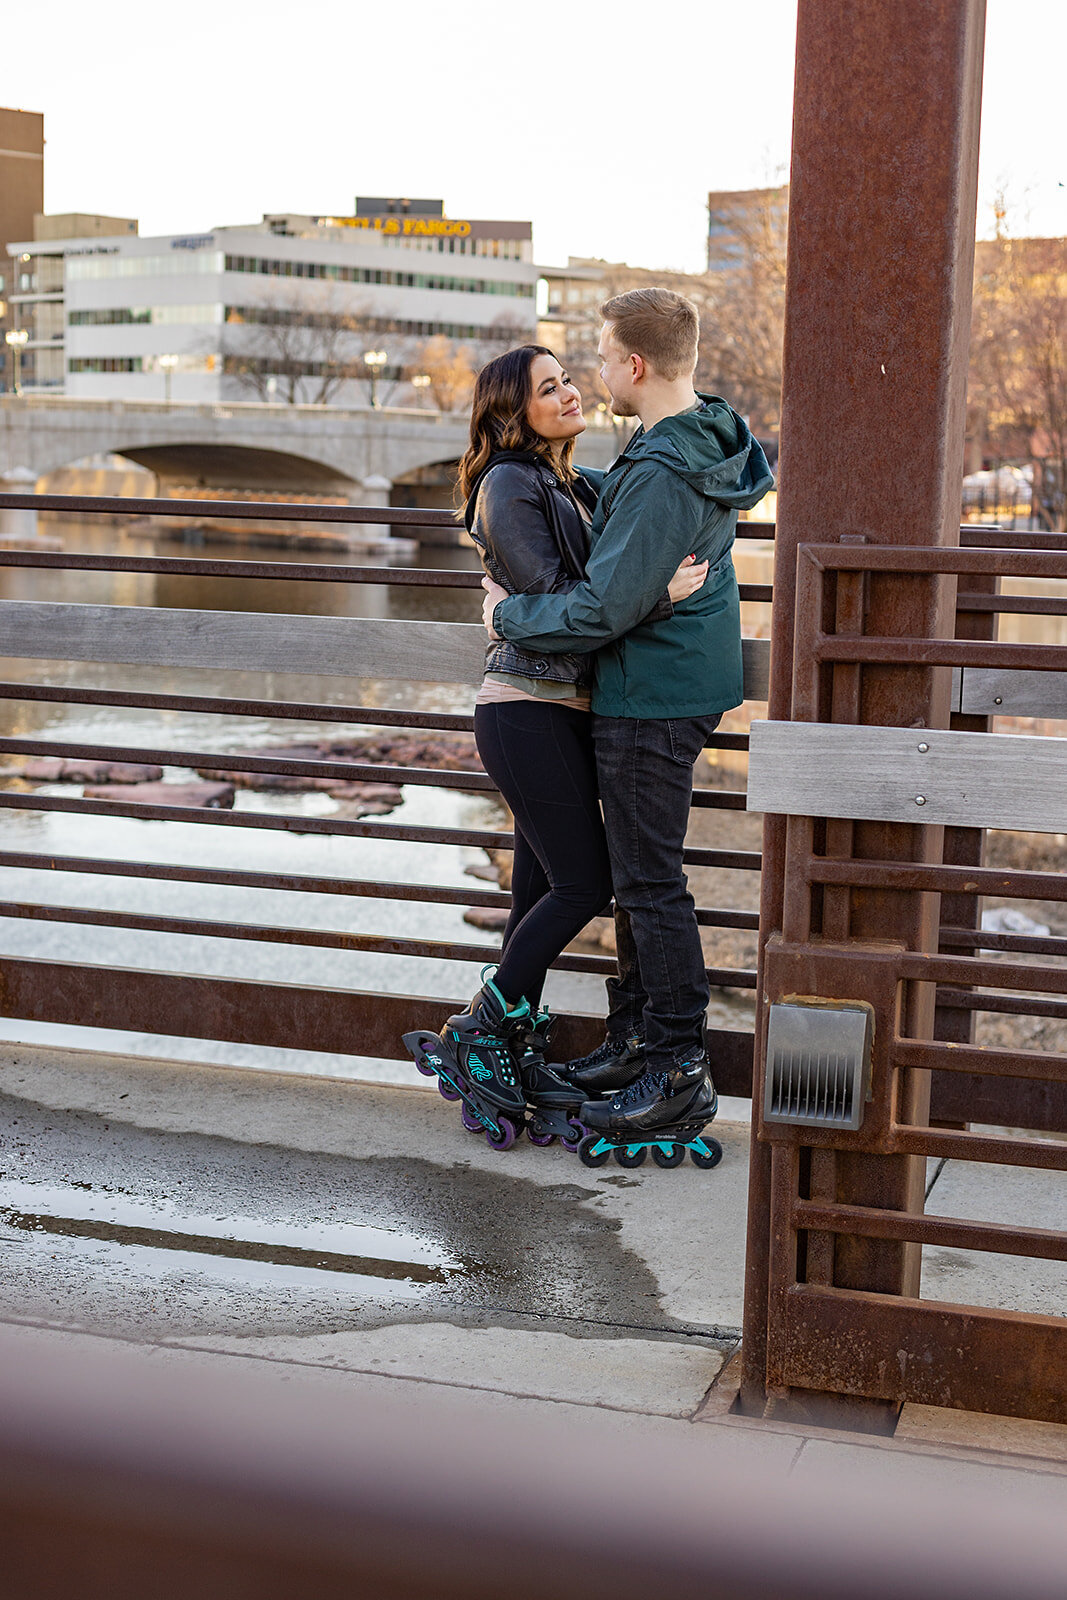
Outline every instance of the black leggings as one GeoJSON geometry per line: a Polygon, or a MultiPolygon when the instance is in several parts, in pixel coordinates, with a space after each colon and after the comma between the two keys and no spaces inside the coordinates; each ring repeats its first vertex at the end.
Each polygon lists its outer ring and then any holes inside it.
{"type": "Polygon", "coordinates": [[[504,935],[501,959],[495,982],[510,1003],[524,996],[533,1007],[539,1004],[547,967],[592,918],[607,909],[612,895],[610,865],[600,810],[590,714],[547,701],[511,701],[476,706],[474,721],[476,741],[484,766],[515,815],[515,838],[511,911],[504,935]]]}

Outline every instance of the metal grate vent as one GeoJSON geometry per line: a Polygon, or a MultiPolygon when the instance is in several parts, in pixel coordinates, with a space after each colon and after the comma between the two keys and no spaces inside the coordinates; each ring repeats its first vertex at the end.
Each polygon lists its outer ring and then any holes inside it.
{"type": "Polygon", "coordinates": [[[764,1113],[765,1122],[858,1129],[862,1120],[871,1049],[871,1008],[859,1004],[837,1007],[780,1003],[770,1007],[764,1113]]]}

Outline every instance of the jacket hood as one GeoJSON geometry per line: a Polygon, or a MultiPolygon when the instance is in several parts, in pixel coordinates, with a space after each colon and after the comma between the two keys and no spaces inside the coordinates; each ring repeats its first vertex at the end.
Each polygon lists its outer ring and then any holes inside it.
{"type": "Polygon", "coordinates": [[[515,462],[528,465],[545,466],[544,459],[532,451],[505,450],[495,453],[485,465],[474,481],[468,495],[463,514],[465,527],[469,533],[473,524],[478,492],[485,477],[496,466],[504,462],[515,462]]]}
{"type": "Polygon", "coordinates": [[[775,484],[765,453],[742,417],[720,397],[701,394],[702,408],[665,418],[648,432],[639,432],[625,449],[625,456],[636,461],[657,460],[678,474],[692,489],[722,506],[737,510],[753,508],[775,484]]]}

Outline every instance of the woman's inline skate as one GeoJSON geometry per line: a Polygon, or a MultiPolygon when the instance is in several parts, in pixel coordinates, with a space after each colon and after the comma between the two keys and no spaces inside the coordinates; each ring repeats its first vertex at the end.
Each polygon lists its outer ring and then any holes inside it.
{"type": "Polygon", "coordinates": [[[612,1156],[625,1169],[642,1165],[649,1150],[657,1166],[671,1168],[683,1163],[687,1150],[695,1166],[713,1168],[722,1158],[722,1147],[714,1138],[703,1138],[703,1129],[716,1116],[718,1103],[704,1050],[668,1070],[651,1069],[609,1098],[586,1102],[579,1115],[589,1132],[577,1149],[584,1166],[598,1168],[612,1156]]]}
{"type": "Polygon", "coordinates": [[[421,1074],[438,1077],[438,1090],[447,1101],[462,1100],[462,1123],[471,1131],[483,1131],[492,1149],[505,1150],[515,1143],[525,1123],[526,1099],[517,1064],[531,1023],[529,1007],[524,999],[511,1008],[497,987],[483,972],[483,986],[466,1011],[448,1018],[439,1034],[415,1030],[402,1037],[421,1074]]]}
{"type": "Polygon", "coordinates": [[[557,1136],[564,1148],[571,1151],[577,1150],[587,1131],[580,1119],[581,1108],[589,1093],[570,1083],[546,1062],[550,1035],[555,1020],[547,1010],[539,1010],[533,1015],[523,1040],[518,1064],[528,1112],[527,1137],[535,1146],[549,1146],[557,1136]]]}

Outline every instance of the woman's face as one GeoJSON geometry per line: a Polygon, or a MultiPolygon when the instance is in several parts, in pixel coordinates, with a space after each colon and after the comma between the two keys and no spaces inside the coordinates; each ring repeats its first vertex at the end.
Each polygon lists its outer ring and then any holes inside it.
{"type": "Polygon", "coordinates": [[[534,358],[530,368],[531,396],[526,415],[528,426],[543,439],[561,446],[584,431],[587,425],[582,413],[580,394],[556,359],[552,355],[540,354],[534,358]]]}

